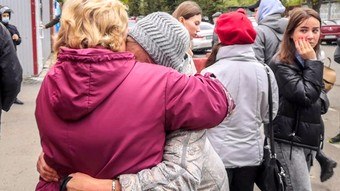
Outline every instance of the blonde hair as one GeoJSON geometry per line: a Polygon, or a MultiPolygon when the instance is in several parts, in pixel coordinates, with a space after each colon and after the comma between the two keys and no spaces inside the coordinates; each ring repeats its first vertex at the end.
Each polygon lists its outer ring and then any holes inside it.
{"type": "Polygon", "coordinates": [[[57,37],[54,49],[57,53],[61,46],[77,49],[88,48],[92,48],[97,46],[101,46],[109,49],[113,51],[119,51],[125,41],[127,34],[128,17],[127,12],[127,7],[118,0],[69,0],[71,1],[66,1],[63,7],[60,23],[61,27],[57,37]]]}

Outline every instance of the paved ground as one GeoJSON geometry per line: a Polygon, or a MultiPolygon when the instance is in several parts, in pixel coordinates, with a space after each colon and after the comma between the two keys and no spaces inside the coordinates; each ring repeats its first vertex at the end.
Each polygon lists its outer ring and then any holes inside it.
{"type": "MultiPolygon", "coordinates": [[[[34,117],[35,98],[39,89],[42,78],[27,78],[23,84],[22,91],[18,97],[26,103],[23,105],[14,105],[9,113],[3,113],[0,140],[0,191],[23,191],[34,190],[38,177],[35,166],[37,158],[40,152],[40,148],[39,137],[34,117]]],[[[340,101],[339,97],[340,91],[340,79],[334,88],[329,94],[331,102],[331,109],[324,117],[326,128],[326,138],[327,140],[335,135],[339,132],[340,117],[339,113],[340,107],[340,101]]],[[[340,167],[336,168],[334,177],[322,184],[319,179],[320,169],[319,165],[316,162],[311,172],[311,178],[313,186],[313,190],[320,191],[340,191],[340,167]]],[[[334,145],[327,143],[325,145],[325,152],[339,163],[340,163],[340,153],[339,151],[340,145],[334,145]]],[[[334,51],[334,46],[323,46],[327,56],[331,56],[334,51]]],[[[335,68],[340,78],[340,64],[332,63],[332,67],[335,68]]]]}

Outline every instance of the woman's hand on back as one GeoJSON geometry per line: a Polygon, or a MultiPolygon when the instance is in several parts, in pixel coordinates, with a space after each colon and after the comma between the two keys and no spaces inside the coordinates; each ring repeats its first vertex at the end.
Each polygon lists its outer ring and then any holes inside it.
{"type": "Polygon", "coordinates": [[[49,182],[55,182],[59,181],[60,177],[59,176],[55,170],[46,164],[44,157],[44,153],[42,151],[41,154],[39,156],[37,163],[37,171],[39,172],[40,176],[44,181],[49,182]]]}

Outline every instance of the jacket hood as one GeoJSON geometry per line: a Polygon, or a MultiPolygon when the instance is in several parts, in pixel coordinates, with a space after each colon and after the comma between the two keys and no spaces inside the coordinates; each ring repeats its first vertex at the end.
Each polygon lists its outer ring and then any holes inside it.
{"type": "Polygon", "coordinates": [[[125,79],[133,67],[135,63],[134,57],[132,53],[122,52],[113,52],[110,50],[102,48],[77,49],[61,48],[57,57],[57,63],[50,71],[47,78],[51,86],[47,89],[47,93],[54,112],[62,119],[74,121],[80,119],[90,113],[96,108],[110,95],[116,90],[125,79]]]}
{"type": "Polygon", "coordinates": [[[258,10],[258,23],[259,23],[265,18],[270,15],[277,14],[283,14],[285,10],[285,8],[282,4],[280,0],[261,0],[258,10]]]}
{"type": "Polygon", "coordinates": [[[268,16],[259,22],[259,26],[261,25],[265,25],[274,30],[274,34],[282,41],[283,35],[288,24],[288,18],[283,18],[282,19],[281,14],[273,14],[268,16]]]}

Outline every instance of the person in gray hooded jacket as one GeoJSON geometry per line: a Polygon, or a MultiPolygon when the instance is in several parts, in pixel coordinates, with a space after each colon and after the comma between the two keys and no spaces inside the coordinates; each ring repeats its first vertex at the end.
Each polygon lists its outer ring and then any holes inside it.
{"type": "Polygon", "coordinates": [[[257,35],[253,48],[257,59],[262,63],[268,64],[273,56],[275,55],[278,50],[280,42],[282,41],[283,34],[286,28],[288,22],[288,18],[283,18],[282,15],[285,11],[285,8],[279,0],[261,0],[260,5],[259,3],[258,11],[255,17],[259,25],[254,29],[256,29],[257,35]]]}

